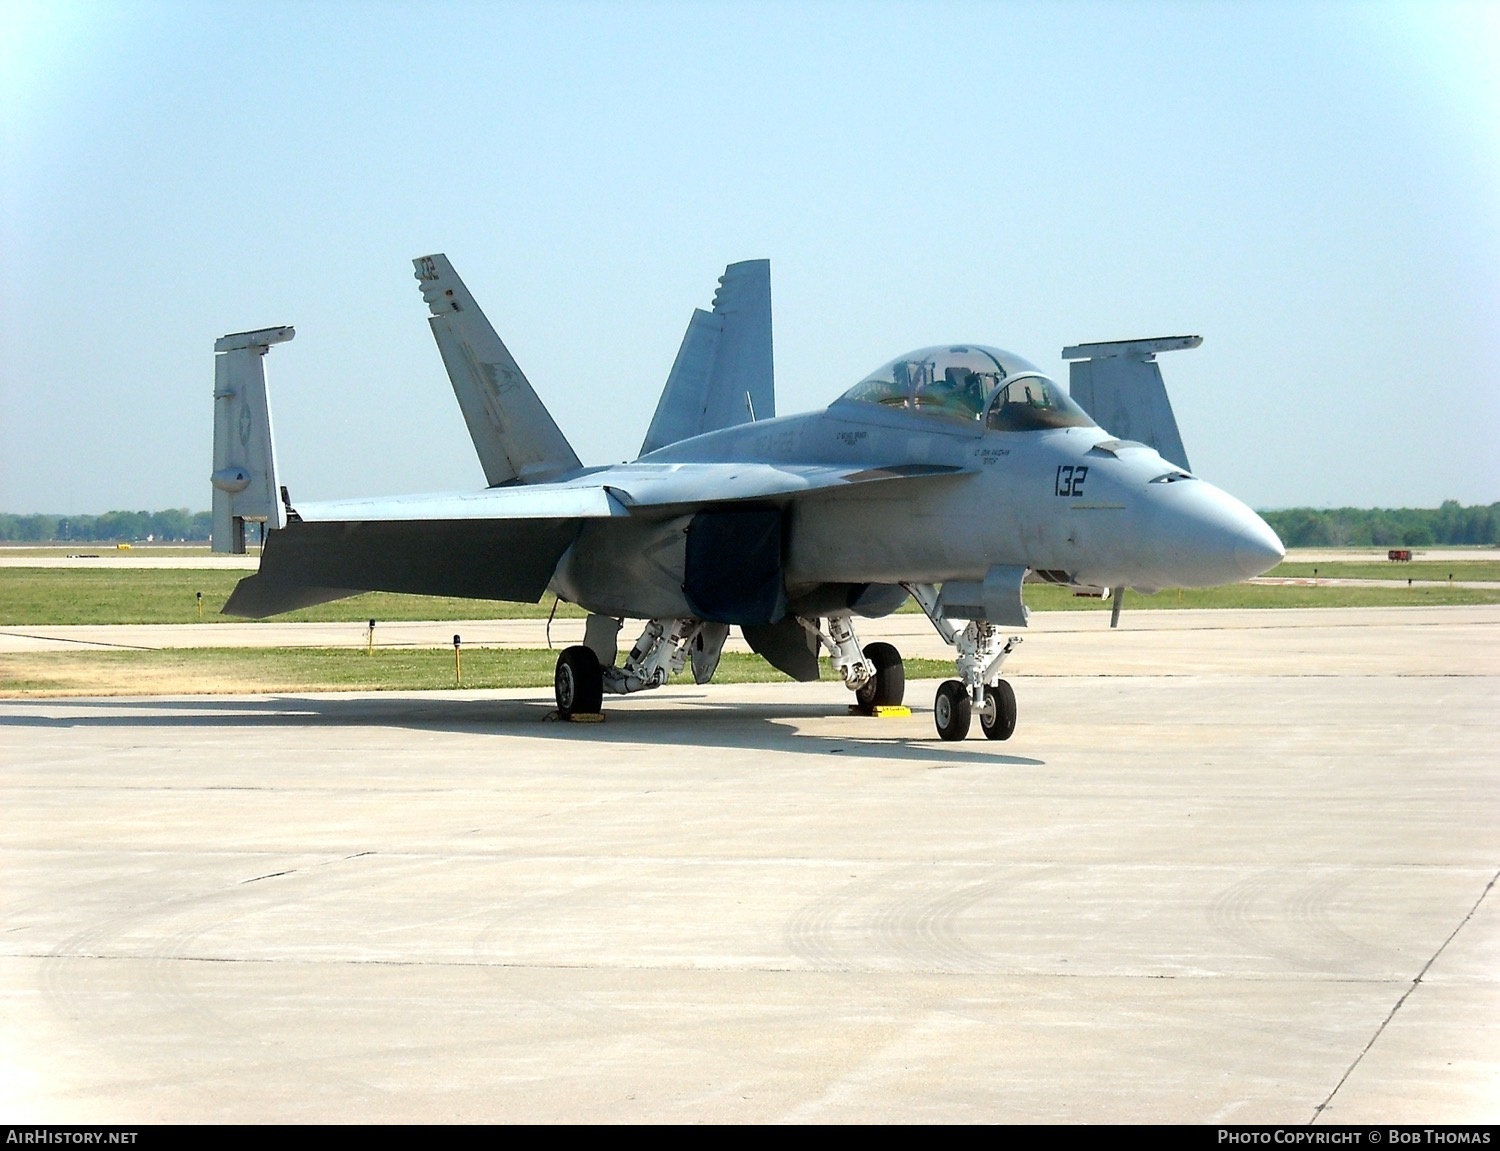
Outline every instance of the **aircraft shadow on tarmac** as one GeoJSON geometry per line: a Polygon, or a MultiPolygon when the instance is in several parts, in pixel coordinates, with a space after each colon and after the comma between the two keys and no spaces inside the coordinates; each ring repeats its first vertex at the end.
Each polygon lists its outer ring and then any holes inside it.
{"type": "Polygon", "coordinates": [[[768,751],[789,750],[892,761],[920,762],[935,768],[972,764],[1043,766],[1044,760],[1002,753],[1000,744],[977,741],[950,743],[941,741],[920,712],[910,720],[847,719],[868,728],[868,733],[823,735],[795,725],[822,720],[846,720],[825,704],[749,704],[739,701],[715,704],[707,694],[675,697],[673,708],[619,706],[608,711],[602,724],[547,722],[555,710],[544,700],[383,697],[281,696],[259,699],[221,697],[54,699],[36,702],[49,709],[79,707],[85,713],[58,715],[25,710],[25,701],[9,701],[0,712],[0,728],[240,728],[342,726],[398,727],[416,730],[557,739],[589,743],[667,745],[680,748],[738,748],[768,751]],[[921,736],[894,734],[887,725],[917,722],[926,728],[921,736]]]}

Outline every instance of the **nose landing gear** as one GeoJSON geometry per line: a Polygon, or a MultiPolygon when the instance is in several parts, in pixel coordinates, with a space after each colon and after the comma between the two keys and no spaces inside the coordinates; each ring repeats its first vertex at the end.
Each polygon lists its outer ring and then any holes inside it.
{"type": "Polygon", "coordinates": [[[1005,660],[1022,640],[1018,635],[1003,640],[997,627],[987,620],[972,620],[959,632],[943,613],[937,589],[931,585],[903,584],[910,591],[944,640],[957,649],[956,669],[960,678],[946,681],[940,685],[934,703],[934,720],[940,738],[946,741],[961,740],[967,736],[973,718],[977,715],[986,739],[1005,740],[1013,734],[1018,716],[1014,690],[999,674],[1005,660]]]}
{"type": "Polygon", "coordinates": [[[1007,681],[1000,679],[992,686],[987,684],[984,689],[984,705],[980,712],[981,729],[986,737],[993,740],[1007,740],[1014,733],[1017,716],[1017,706],[1013,689],[1007,681]]]}
{"type": "Polygon", "coordinates": [[[972,704],[964,685],[956,680],[948,680],[939,685],[934,704],[934,719],[939,736],[946,741],[962,740],[967,736],[972,720],[972,704]]]}

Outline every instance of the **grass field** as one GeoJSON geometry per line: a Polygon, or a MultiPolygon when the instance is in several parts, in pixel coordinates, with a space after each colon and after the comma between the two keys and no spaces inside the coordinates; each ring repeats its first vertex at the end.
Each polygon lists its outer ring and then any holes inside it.
{"type": "MultiPolygon", "coordinates": [[[[1240,584],[1217,588],[1172,590],[1148,596],[1127,591],[1124,609],[1272,609],[1358,607],[1483,605],[1500,603],[1500,589],[1469,589],[1454,587],[1407,587],[1404,582],[1381,586],[1278,585],[1240,584]]],[[[1032,610],[1110,610],[1110,601],[1075,596],[1066,589],[1049,586],[1027,586],[1023,597],[1032,610]]]]}
{"type": "MultiPolygon", "coordinates": [[[[203,624],[242,622],[219,612],[243,572],[217,570],[0,567],[0,625],[191,623],[198,619],[196,593],[203,592],[203,624]]],[[[1420,606],[1500,603],[1500,589],[1407,588],[1406,578],[1445,580],[1450,570],[1458,580],[1500,580],[1500,561],[1464,561],[1451,564],[1284,564],[1271,574],[1293,578],[1311,577],[1315,565],[1321,578],[1388,578],[1390,586],[1354,588],[1246,585],[1128,597],[1131,604],[1153,608],[1273,608],[1323,606],[1420,606]]],[[[275,617],[285,622],[332,622],[544,618],[552,608],[551,596],[536,605],[480,600],[372,593],[275,617]]],[[[1065,588],[1028,584],[1024,599],[1035,611],[1108,609],[1108,602],[1076,597],[1065,588]]],[[[558,618],[581,618],[581,610],[564,603],[558,607],[558,618]]]]}
{"type": "MultiPolygon", "coordinates": [[[[377,649],[370,656],[358,649],[200,648],[141,651],[74,651],[0,655],[0,696],[188,694],[257,694],[304,691],[355,691],[526,688],[551,689],[557,653],[549,650],[473,649],[462,652],[462,685],[456,684],[453,651],[440,649],[377,649]]],[[[754,655],[725,653],[715,677],[715,683],[785,682],[788,678],[754,655]]],[[[943,678],[953,675],[952,661],[909,659],[905,663],[908,679],[943,678]]],[[[688,673],[678,679],[692,681],[688,673]]]]}
{"type": "MultiPolygon", "coordinates": [[[[0,655],[0,695],[103,695],[264,693],[310,691],[432,690],[455,687],[452,649],[376,649],[372,656],[357,648],[209,648],[124,651],[69,651],[0,655]]],[[[203,623],[239,622],[218,613],[243,572],[162,568],[54,568],[0,567],[0,626],[190,623],[197,619],[197,592],[203,592],[203,623]]],[[[1386,580],[1363,586],[1244,584],[1127,597],[1126,609],[1422,606],[1500,603],[1500,588],[1408,587],[1405,580],[1500,581],[1500,560],[1465,560],[1451,562],[1285,563],[1270,574],[1281,578],[1332,578],[1386,580]]],[[[550,596],[539,605],[373,593],[277,617],[286,621],[338,622],[542,618],[554,607],[550,596]]],[[[464,650],[462,688],[550,688],[557,654],[553,651],[469,648],[464,650]]],[[[1109,610],[1110,601],[1077,597],[1066,589],[1041,584],[1027,586],[1024,599],[1033,610],[1109,610]]],[[[766,682],[786,679],[757,656],[725,654],[715,682],[766,682]]],[[[953,673],[949,661],[907,660],[908,678],[945,678],[953,673]]],[[[581,618],[579,608],[559,604],[558,617],[581,618]]],[[[919,610],[909,601],[903,611],[919,610]]]]}
{"type": "Polygon", "coordinates": [[[1430,561],[1418,560],[1400,563],[1387,561],[1317,563],[1294,561],[1284,562],[1267,575],[1277,578],[1333,578],[1387,580],[1403,582],[1408,579],[1445,581],[1450,577],[1458,581],[1500,582],[1500,559],[1464,559],[1451,561],[1430,561]]]}
{"type": "MultiPolygon", "coordinates": [[[[203,592],[202,620],[205,624],[246,622],[219,613],[244,572],[163,568],[141,569],[0,567],[0,625],[189,623],[198,619],[196,594],[203,592]]],[[[545,618],[552,605],[550,595],[541,606],[498,601],[370,593],[278,616],[282,622],[320,622],[479,619],[545,618]]],[[[558,609],[559,618],[582,618],[582,611],[564,603],[558,609]]]]}

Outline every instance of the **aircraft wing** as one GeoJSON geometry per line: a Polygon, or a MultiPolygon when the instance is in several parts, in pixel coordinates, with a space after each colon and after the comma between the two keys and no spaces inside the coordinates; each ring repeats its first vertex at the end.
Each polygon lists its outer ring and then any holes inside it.
{"type": "Polygon", "coordinates": [[[223,609],[226,614],[259,618],[374,590],[525,602],[541,600],[558,562],[585,520],[667,512],[751,500],[789,497],[853,485],[960,473],[964,469],[932,465],[900,465],[889,467],[715,463],[631,464],[592,471],[567,482],[505,486],[477,491],[310,503],[288,512],[286,527],[268,533],[259,572],[241,581],[223,609]]]}
{"type": "Polygon", "coordinates": [[[957,474],[965,469],[940,465],[908,464],[879,467],[864,465],[798,465],[745,462],[691,462],[652,464],[629,464],[593,470],[566,482],[504,486],[479,490],[298,504],[295,515],[304,522],[576,520],[622,516],[654,508],[712,504],[795,495],[823,489],[922,476],[957,474]]]}
{"type": "Polygon", "coordinates": [[[602,479],[610,495],[632,511],[669,507],[684,507],[791,496],[867,483],[961,473],[963,468],[934,465],[895,465],[884,467],[861,465],[803,465],[715,462],[709,463],[637,464],[608,470],[592,479],[602,479]]]}

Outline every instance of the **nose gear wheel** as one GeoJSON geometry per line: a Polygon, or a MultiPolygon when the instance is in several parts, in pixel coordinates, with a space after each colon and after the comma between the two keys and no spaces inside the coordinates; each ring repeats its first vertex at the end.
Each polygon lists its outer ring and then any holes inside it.
{"type": "Polygon", "coordinates": [[[938,733],[944,741],[959,741],[967,736],[971,722],[972,706],[968,692],[963,683],[957,680],[949,680],[942,683],[938,689],[934,705],[934,717],[938,733]]]}

